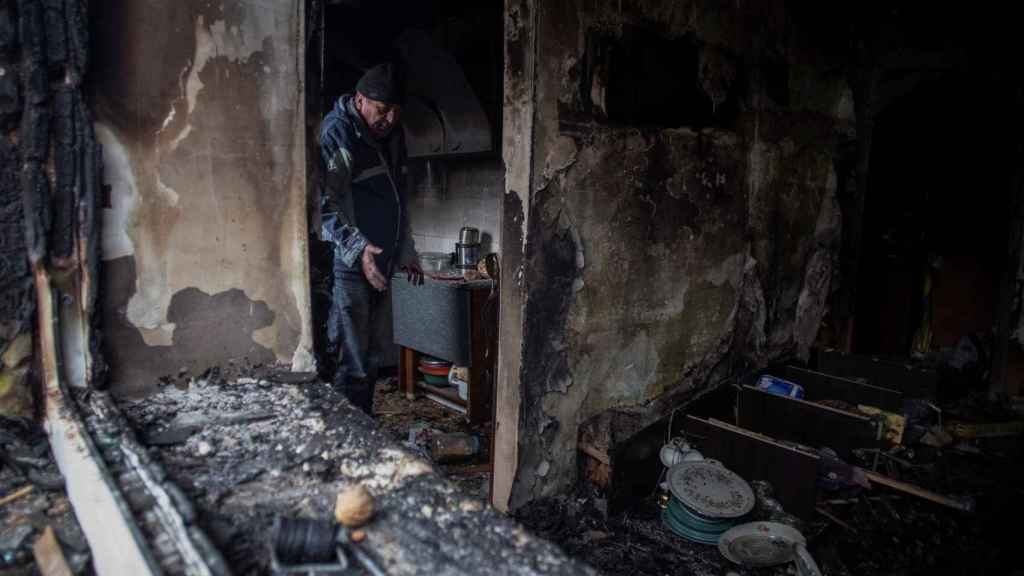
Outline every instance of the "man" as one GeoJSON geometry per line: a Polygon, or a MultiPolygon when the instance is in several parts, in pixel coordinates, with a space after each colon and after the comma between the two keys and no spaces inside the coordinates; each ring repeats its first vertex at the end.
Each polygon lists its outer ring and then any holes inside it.
{"type": "Polygon", "coordinates": [[[355,405],[371,415],[374,386],[377,376],[382,339],[377,328],[388,308],[387,289],[392,272],[397,268],[404,270],[413,283],[422,284],[422,272],[413,245],[400,186],[403,148],[398,126],[404,94],[402,83],[393,65],[381,64],[367,71],[357,83],[355,94],[342,95],[321,124],[319,141],[324,171],[324,188],[321,196],[322,238],[334,244],[333,299],[328,322],[328,340],[339,355],[333,384],[355,405]]]}

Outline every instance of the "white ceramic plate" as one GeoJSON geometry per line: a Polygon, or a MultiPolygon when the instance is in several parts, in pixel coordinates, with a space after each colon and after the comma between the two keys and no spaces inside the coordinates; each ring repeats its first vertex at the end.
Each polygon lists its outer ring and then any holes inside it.
{"type": "Polygon", "coordinates": [[[718,541],[718,547],[723,556],[736,564],[752,567],[764,567],[776,565],[792,561],[796,553],[795,549],[797,545],[805,545],[805,540],[801,533],[788,525],[771,522],[753,522],[735,526],[721,535],[718,541]]]}
{"type": "Polygon", "coordinates": [[[681,462],[670,469],[668,475],[668,483],[673,496],[696,513],[709,518],[737,518],[746,514],[754,507],[755,497],[750,485],[738,475],[719,464],[704,461],[681,462]]]}

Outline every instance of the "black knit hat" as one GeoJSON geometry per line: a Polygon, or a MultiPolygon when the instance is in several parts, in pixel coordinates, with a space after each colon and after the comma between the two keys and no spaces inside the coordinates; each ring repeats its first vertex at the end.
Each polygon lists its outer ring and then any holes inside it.
{"type": "Polygon", "coordinates": [[[389,62],[372,67],[364,73],[356,85],[356,90],[368,98],[388,104],[403,104],[405,95],[403,79],[397,67],[389,62]]]}

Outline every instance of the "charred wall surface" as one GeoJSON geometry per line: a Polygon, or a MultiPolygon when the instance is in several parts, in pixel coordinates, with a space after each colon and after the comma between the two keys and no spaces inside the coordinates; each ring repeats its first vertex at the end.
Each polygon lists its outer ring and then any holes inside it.
{"type": "Polygon", "coordinates": [[[22,110],[20,68],[18,64],[19,53],[18,22],[14,2],[6,0],[0,4],[0,120],[3,124],[3,134],[0,138],[0,353],[3,359],[0,368],[0,414],[24,414],[31,409],[30,389],[27,383],[32,349],[32,323],[34,316],[34,292],[27,254],[20,177],[21,156],[19,146],[14,138],[22,110]]]}
{"type": "Polygon", "coordinates": [[[98,137],[104,145],[109,204],[103,212],[104,293],[103,312],[115,391],[140,394],[152,388],[158,377],[185,369],[195,372],[229,360],[290,364],[297,370],[312,369],[307,256],[303,85],[303,3],[236,0],[216,3],[113,0],[94,4],[97,80],[93,83],[98,137]]]}
{"type": "Polygon", "coordinates": [[[529,132],[506,138],[507,196],[523,200],[522,213],[509,218],[507,200],[505,234],[513,240],[509,223],[523,223],[525,242],[503,241],[504,269],[522,290],[522,345],[511,352],[522,365],[519,373],[517,470],[509,501],[512,506],[566,489],[575,479],[579,427],[601,414],[621,413],[636,429],[660,417],[671,408],[745,370],[785,356],[804,355],[817,334],[829,294],[835,289],[840,220],[834,165],[837,145],[853,136],[853,97],[832,47],[804,34],[779,1],[740,6],[703,0],[690,2],[513,3],[507,10],[506,109],[511,95],[519,94],[515,106],[533,111],[529,132]],[[525,36],[536,43],[533,54],[518,41],[525,36]],[[529,167],[509,160],[530,157],[529,167]]]}
{"type": "Polygon", "coordinates": [[[71,351],[91,359],[85,363],[69,360],[64,368],[75,383],[92,381],[103,371],[103,362],[90,343],[100,341],[92,325],[94,290],[86,280],[93,277],[96,253],[91,241],[96,235],[94,204],[98,190],[100,163],[90,117],[81,88],[89,64],[88,33],[85,3],[79,0],[0,0],[0,223],[0,415],[31,416],[33,395],[29,380],[32,374],[36,293],[32,273],[48,271],[60,302],[60,314],[74,316],[66,325],[74,328],[76,338],[69,338],[61,343],[80,346],[71,351]]]}

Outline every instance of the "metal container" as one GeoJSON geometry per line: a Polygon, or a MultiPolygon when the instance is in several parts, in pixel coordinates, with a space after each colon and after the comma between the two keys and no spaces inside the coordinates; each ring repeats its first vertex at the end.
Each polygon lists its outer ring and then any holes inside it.
{"type": "Polygon", "coordinates": [[[429,446],[430,455],[435,462],[442,463],[466,460],[479,454],[481,450],[481,442],[478,436],[462,433],[447,433],[433,436],[429,446]]]}
{"type": "Polygon", "coordinates": [[[479,257],[480,243],[472,244],[456,243],[456,268],[460,270],[475,270],[479,257]]]}
{"type": "Polygon", "coordinates": [[[455,266],[459,271],[475,270],[480,256],[480,234],[478,229],[474,227],[464,227],[460,230],[459,241],[456,245],[455,256],[455,266]]]}
{"type": "Polygon", "coordinates": [[[460,230],[459,243],[472,245],[472,244],[480,244],[480,234],[478,229],[473,227],[464,227],[460,230]]]}

